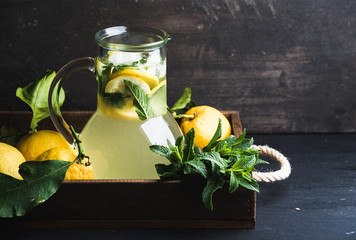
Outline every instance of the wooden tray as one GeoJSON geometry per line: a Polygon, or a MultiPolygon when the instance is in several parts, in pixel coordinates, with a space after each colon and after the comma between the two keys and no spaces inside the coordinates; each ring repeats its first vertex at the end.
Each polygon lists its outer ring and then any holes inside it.
{"type": "MultiPolygon", "coordinates": [[[[80,180],[76,181],[65,181],[56,193],[44,203],[38,206],[25,216],[11,219],[0,219],[1,227],[28,228],[133,228],[254,228],[256,219],[256,193],[241,187],[233,194],[229,194],[227,184],[225,188],[216,192],[213,198],[214,208],[212,212],[204,207],[201,198],[201,194],[205,183],[197,181],[193,184],[182,181],[138,180],[80,180]]],[[[9,119],[25,130],[31,119],[31,112],[22,112],[0,111],[0,127],[9,119]]],[[[76,112],[63,112],[63,116],[69,124],[73,125],[77,131],[80,131],[93,112],[76,112]]],[[[233,134],[238,135],[242,132],[238,111],[225,111],[224,113],[232,124],[233,134]]],[[[40,128],[47,129],[54,129],[51,120],[47,119],[41,122],[40,128]]]]}

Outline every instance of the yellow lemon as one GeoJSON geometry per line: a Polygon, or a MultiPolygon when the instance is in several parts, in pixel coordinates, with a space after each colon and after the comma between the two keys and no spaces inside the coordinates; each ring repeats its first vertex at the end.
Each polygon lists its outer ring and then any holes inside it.
{"type": "MultiPolygon", "coordinates": [[[[35,159],[34,161],[58,160],[62,160],[66,161],[71,162],[77,157],[77,155],[76,151],[71,148],[67,147],[57,147],[48,150],[44,152],[35,159]]],[[[78,163],[73,163],[69,168],[65,176],[65,180],[91,179],[92,179],[94,178],[92,165],[88,166],[83,165],[78,163]]]]}
{"type": "Polygon", "coordinates": [[[4,143],[0,143],[0,172],[21,180],[23,179],[21,176],[18,171],[19,169],[19,165],[21,165],[24,161],[25,163],[25,159],[23,156],[16,148],[4,143]]]}
{"type": "Polygon", "coordinates": [[[195,146],[202,148],[208,145],[214,134],[217,128],[219,119],[220,117],[222,124],[222,134],[220,139],[224,139],[230,135],[231,135],[231,126],[227,118],[218,110],[212,107],[208,106],[197,106],[188,110],[185,114],[188,115],[195,115],[195,118],[183,118],[180,125],[183,133],[185,136],[192,127],[195,131],[195,146]]]}
{"type": "Polygon", "coordinates": [[[38,156],[45,151],[51,149],[55,147],[69,147],[69,145],[60,133],[50,130],[41,130],[32,134],[22,137],[19,141],[16,146],[19,151],[20,151],[27,161],[32,161],[38,156]]]}
{"type": "Polygon", "coordinates": [[[118,71],[112,74],[109,78],[110,80],[118,77],[119,76],[123,75],[135,77],[140,79],[146,83],[147,83],[151,90],[159,84],[159,78],[155,75],[154,74],[142,71],[132,68],[125,68],[125,69],[118,71]]]}

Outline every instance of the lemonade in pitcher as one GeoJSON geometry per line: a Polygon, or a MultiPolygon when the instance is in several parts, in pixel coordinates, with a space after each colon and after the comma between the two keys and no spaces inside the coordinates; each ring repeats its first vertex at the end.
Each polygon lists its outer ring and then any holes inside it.
{"type": "Polygon", "coordinates": [[[159,179],[154,164],[169,162],[165,159],[151,152],[149,146],[156,144],[167,146],[174,143],[176,138],[182,134],[179,127],[173,117],[167,110],[166,99],[167,88],[166,71],[166,51],[165,46],[170,37],[166,33],[158,28],[136,27],[114,27],[99,31],[96,36],[99,51],[96,58],[86,59],[88,65],[92,60],[92,66],[88,66],[94,73],[98,82],[97,105],[97,110],[90,119],[79,135],[85,152],[90,158],[93,165],[94,178],[99,179],[159,179]]]}

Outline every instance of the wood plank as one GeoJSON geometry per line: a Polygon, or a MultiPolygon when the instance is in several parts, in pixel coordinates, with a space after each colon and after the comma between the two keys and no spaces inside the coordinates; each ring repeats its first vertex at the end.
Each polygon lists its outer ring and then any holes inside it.
{"type": "Polygon", "coordinates": [[[204,185],[201,181],[194,184],[180,181],[140,180],[135,181],[125,180],[114,180],[110,181],[100,180],[92,180],[90,181],[66,181],[54,196],[41,205],[37,207],[24,217],[6,220],[0,219],[1,224],[9,224],[9,227],[22,228],[89,228],[93,227],[100,228],[122,227],[166,228],[249,228],[255,227],[255,211],[256,197],[255,192],[240,188],[235,193],[230,195],[227,187],[214,194],[214,211],[206,210],[201,201],[201,193],[204,185]]]}

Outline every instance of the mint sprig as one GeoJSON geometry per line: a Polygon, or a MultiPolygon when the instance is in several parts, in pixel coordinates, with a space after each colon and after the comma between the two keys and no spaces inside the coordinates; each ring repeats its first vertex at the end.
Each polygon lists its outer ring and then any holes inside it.
{"type": "Polygon", "coordinates": [[[229,185],[229,192],[232,193],[240,186],[244,187],[251,190],[259,192],[259,184],[251,177],[251,171],[253,171],[256,164],[269,163],[258,158],[259,151],[252,147],[253,139],[245,138],[246,134],[245,129],[239,137],[231,136],[223,140],[218,140],[221,136],[221,120],[219,120],[219,124],[213,137],[207,146],[202,150],[194,145],[195,132],[193,127],[186,135],[183,143],[183,136],[178,137],[174,145],[167,147],[159,145],[154,145],[150,146],[150,150],[166,158],[170,161],[170,165],[160,164],[155,165],[157,172],[161,179],[168,180],[181,179],[187,176],[200,176],[206,180],[206,185],[202,192],[202,199],[204,206],[208,209],[213,210],[213,196],[214,192],[222,188],[227,181],[229,185]]]}

